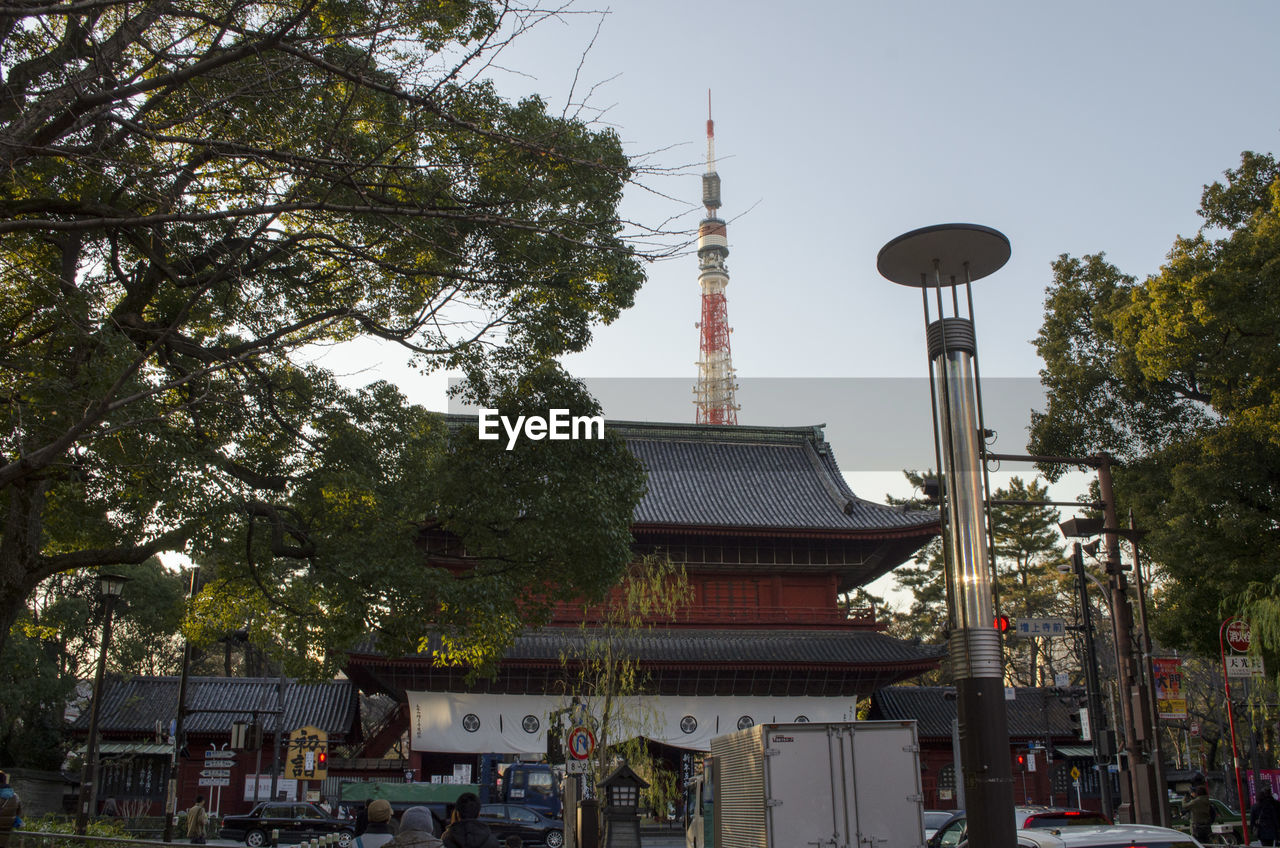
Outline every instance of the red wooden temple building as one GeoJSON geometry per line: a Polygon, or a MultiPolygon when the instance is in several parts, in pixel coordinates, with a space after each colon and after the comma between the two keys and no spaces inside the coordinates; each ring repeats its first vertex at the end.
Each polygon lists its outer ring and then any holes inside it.
{"type": "MultiPolygon", "coordinates": [[[[636,731],[659,743],[687,750],[707,750],[711,736],[760,722],[854,719],[858,698],[938,666],[938,648],[908,644],[887,636],[872,609],[851,609],[841,597],[901,564],[939,531],[937,513],[885,506],[859,498],[848,488],[820,426],[790,428],[642,423],[611,423],[649,472],[648,490],[632,523],[636,555],[661,554],[684,566],[695,597],[677,621],[623,638],[623,649],[636,658],[650,680],[643,710],[649,717],[636,731]]],[[[430,650],[415,656],[383,656],[369,649],[353,654],[345,672],[363,691],[385,693],[400,702],[400,715],[365,746],[368,756],[403,732],[410,733],[413,770],[420,781],[444,773],[484,752],[536,754],[545,751],[546,716],[573,697],[562,656],[576,657],[585,649],[580,608],[564,604],[550,626],[523,634],[505,655],[496,677],[467,684],[464,669],[434,665],[430,650]]]]}

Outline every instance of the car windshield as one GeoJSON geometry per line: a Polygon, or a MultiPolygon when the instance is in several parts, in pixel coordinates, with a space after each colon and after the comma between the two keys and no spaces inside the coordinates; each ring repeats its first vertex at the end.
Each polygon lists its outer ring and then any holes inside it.
{"type": "Polygon", "coordinates": [[[1027,828],[1042,828],[1062,826],[1107,825],[1112,823],[1102,814],[1085,811],[1068,811],[1053,811],[1037,813],[1028,816],[1023,826],[1027,828]]]}

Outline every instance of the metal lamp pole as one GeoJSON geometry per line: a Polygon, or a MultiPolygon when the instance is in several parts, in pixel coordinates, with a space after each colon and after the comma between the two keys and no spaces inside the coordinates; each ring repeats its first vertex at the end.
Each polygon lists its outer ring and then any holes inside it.
{"type": "Polygon", "coordinates": [[[1088,599],[1086,579],[1081,546],[1077,541],[1073,546],[1072,562],[1077,585],[1085,641],[1086,689],[1087,704],[1102,811],[1108,818],[1114,821],[1115,811],[1111,792],[1110,765],[1112,754],[1102,702],[1092,622],[1091,606],[1088,599]]]}
{"type": "Polygon", "coordinates": [[[1002,268],[1011,254],[1008,238],[994,229],[971,224],[947,224],[910,231],[885,244],[877,258],[878,271],[892,282],[921,289],[926,327],[936,457],[945,481],[942,504],[951,668],[956,687],[962,756],[961,763],[968,815],[970,843],[985,848],[1013,848],[1016,844],[1013,811],[1013,783],[1003,682],[1001,636],[994,626],[994,608],[985,505],[985,477],[981,454],[983,428],[971,283],[1002,268]],[[961,314],[960,285],[964,286],[967,314],[961,314]],[[936,304],[937,318],[931,318],[930,291],[936,304]]]}
{"type": "Polygon", "coordinates": [[[84,762],[82,766],[79,809],[76,816],[75,831],[77,835],[85,835],[89,818],[96,809],[97,796],[98,752],[98,732],[104,676],[112,629],[112,621],[115,604],[129,578],[110,574],[99,574],[101,592],[104,598],[104,615],[100,649],[95,676],[84,762]]]}

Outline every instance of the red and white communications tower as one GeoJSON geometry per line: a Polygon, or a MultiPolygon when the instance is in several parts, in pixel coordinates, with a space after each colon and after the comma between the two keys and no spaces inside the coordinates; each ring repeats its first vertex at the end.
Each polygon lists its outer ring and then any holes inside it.
{"type": "Polygon", "coordinates": [[[732,330],[728,324],[726,290],[729,280],[725,259],[728,255],[726,222],[716,215],[721,203],[720,178],[715,168],[714,141],[714,123],[710,116],[710,94],[708,94],[707,147],[707,172],[702,176],[703,202],[707,215],[700,223],[698,243],[699,279],[701,290],[700,353],[698,364],[698,381],[694,388],[697,423],[724,424],[736,425],[739,406],[734,399],[737,387],[735,371],[732,365],[730,338],[732,330]]]}

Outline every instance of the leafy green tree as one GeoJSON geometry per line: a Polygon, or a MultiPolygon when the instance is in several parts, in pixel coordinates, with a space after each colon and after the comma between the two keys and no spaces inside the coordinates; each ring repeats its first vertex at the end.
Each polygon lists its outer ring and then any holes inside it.
{"type": "MultiPolygon", "coordinates": [[[[76,682],[92,678],[100,649],[102,601],[96,576],[86,572],[59,574],[44,583],[29,601],[0,654],[0,759],[15,765],[56,770],[61,767],[65,749],[63,717],[68,705],[81,701],[76,682]]],[[[131,579],[115,609],[112,642],[107,668],[110,672],[129,674],[169,674],[177,671],[181,649],[177,637],[184,610],[185,579],[152,560],[139,565],[119,567],[118,572],[131,579]]]]}
{"type": "MultiPolygon", "coordinates": [[[[1057,569],[1064,561],[1057,530],[1058,512],[1054,507],[997,503],[991,507],[992,531],[996,561],[996,577],[1001,611],[1014,619],[1057,616],[1070,612],[1070,585],[1057,569]]],[[[1053,685],[1054,655],[1053,640],[1048,638],[1005,638],[1006,676],[1016,685],[1053,685]]],[[[1014,476],[1008,486],[994,491],[993,500],[1038,502],[1050,499],[1047,486],[1033,479],[1030,484],[1014,476]]]]}
{"type": "MultiPolygon", "coordinates": [[[[1051,507],[993,502],[991,512],[996,588],[1001,612],[1014,618],[1056,615],[1066,611],[1061,576],[1056,568],[1063,560],[1056,531],[1057,511],[1051,507]]],[[[894,636],[935,644],[945,644],[945,634],[936,623],[948,620],[944,555],[940,538],[936,539],[916,553],[914,561],[895,570],[895,587],[911,592],[913,600],[909,610],[895,614],[890,629],[894,636]]],[[[1005,639],[1006,673],[1011,681],[1023,685],[1041,685],[1045,673],[1052,675],[1052,654],[1042,640],[1005,639]]],[[[992,501],[1043,501],[1049,499],[1048,487],[1034,480],[1029,484],[1014,476],[1008,487],[995,490],[992,501]]],[[[922,491],[926,474],[906,470],[905,475],[915,488],[922,491]]],[[[896,501],[924,509],[928,504],[918,500],[896,501]]]]}
{"type": "Polygon", "coordinates": [[[1280,425],[1280,288],[1275,285],[1280,262],[1280,168],[1272,156],[1244,153],[1239,168],[1226,172],[1226,181],[1205,187],[1199,212],[1204,223],[1193,237],[1177,239],[1161,272],[1141,282],[1120,272],[1100,255],[1057,259],[1036,346],[1046,365],[1040,374],[1049,394],[1047,408],[1033,414],[1030,450],[1037,454],[1084,455],[1107,451],[1122,461],[1114,479],[1121,506],[1132,505],[1147,535],[1143,552],[1160,566],[1153,627],[1159,640],[1172,647],[1189,647],[1209,656],[1217,651],[1217,627],[1224,615],[1246,610],[1272,652],[1280,643],[1276,574],[1280,572],[1280,425]]]}
{"type": "Polygon", "coordinates": [[[475,401],[528,409],[563,403],[582,415],[595,410],[587,394],[555,366],[555,356],[586,347],[595,323],[611,321],[631,303],[643,274],[616,208],[633,171],[615,132],[549,113],[538,97],[509,103],[479,76],[497,50],[548,13],[498,1],[177,0],[147,4],[106,0],[87,4],[27,3],[0,9],[0,171],[0,415],[0,646],[40,583],[58,573],[144,561],[161,550],[184,550],[210,571],[197,607],[204,637],[246,627],[331,670],[355,634],[376,633],[394,646],[412,645],[438,613],[459,648],[477,636],[491,654],[523,599],[557,583],[569,594],[597,592],[620,573],[630,555],[626,528],[640,488],[638,467],[615,439],[572,450],[545,441],[507,453],[453,430],[382,383],[352,392],[313,361],[316,348],[367,336],[398,345],[423,369],[454,368],[468,376],[475,401]],[[447,569],[426,569],[415,543],[426,517],[463,536],[474,577],[454,581],[447,569]]]}
{"type": "Polygon", "coordinates": [[[584,604],[578,632],[582,648],[560,655],[576,700],[592,725],[597,744],[596,755],[589,763],[585,780],[599,798],[599,782],[611,772],[613,758],[620,756],[651,784],[645,794],[655,809],[665,810],[668,803],[678,799],[680,790],[673,774],[651,755],[644,733],[659,716],[645,708],[643,696],[651,692],[649,675],[632,649],[647,630],[673,621],[693,600],[693,591],[682,568],[664,557],[646,556],[632,563],[621,586],[613,590],[602,604],[584,604]]]}

